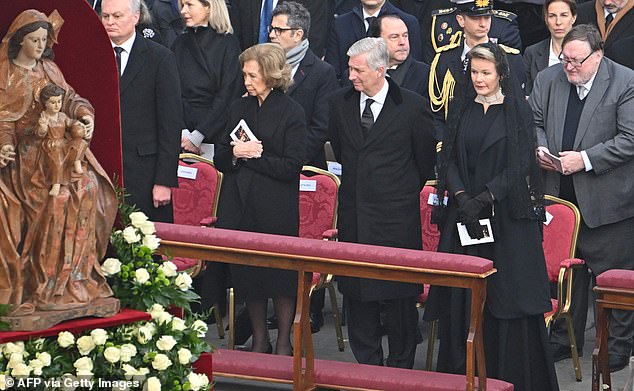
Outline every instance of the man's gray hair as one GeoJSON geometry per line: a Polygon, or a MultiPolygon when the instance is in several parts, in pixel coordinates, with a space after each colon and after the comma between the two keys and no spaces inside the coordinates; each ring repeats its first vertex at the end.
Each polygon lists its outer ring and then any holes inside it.
{"type": "Polygon", "coordinates": [[[354,43],[349,49],[347,53],[349,57],[357,56],[363,54],[367,54],[367,61],[368,65],[372,70],[376,70],[380,67],[386,68],[389,60],[389,55],[386,44],[383,38],[379,38],[367,37],[369,38],[364,38],[354,43]]]}
{"type": "Polygon", "coordinates": [[[141,13],[142,10],[141,5],[141,0],[131,0],[129,1],[130,5],[130,8],[132,12],[133,15],[138,12],[141,13]]]}
{"type": "MultiPolygon", "coordinates": [[[[302,4],[292,1],[285,1],[276,6],[272,13],[272,17],[279,15],[287,15],[287,23],[290,28],[298,28],[303,30],[304,32],[303,38],[307,40],[310,28],[310,13],[302,4]]],[[[318,1],[325,1],[323,0],[315,0],[318,1]]]]}

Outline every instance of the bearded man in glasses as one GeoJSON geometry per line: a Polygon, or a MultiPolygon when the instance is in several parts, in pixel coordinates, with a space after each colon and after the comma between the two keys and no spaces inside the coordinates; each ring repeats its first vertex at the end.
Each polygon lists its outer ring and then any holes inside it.
{"type": "MultiPolygon", "coordinates": [[[[592,25],[580,25],[574,27],[562,41],[561,66],[551,66],[538,74],[529,101],[533,110],[537,134],[537,152],[540,166],[545,172],[544,192],[570,201],[579,208],[582,218],[577,247],[577,257],[585,260],[591,273],[580,269],[573,280],[572,312],[578,347],[582,349],[587,309],[589,279],[609,269],[634,269],[634,196],[634,76],[633,71],[603,56],[600,32],[592,25]],[[547,151],[561,159],[562,172],[558,172],[555,166],[547,156],[547,151]]],[[[631,354],[634,331],[634,313],[614,310],[611,315],[608,345],[610,371],[616,371],[625,367],[631,354]]],[[[566,358],[566,349],[570,353],[565,332],[555,331],[551,337],[556,359],[566,358]]]]}

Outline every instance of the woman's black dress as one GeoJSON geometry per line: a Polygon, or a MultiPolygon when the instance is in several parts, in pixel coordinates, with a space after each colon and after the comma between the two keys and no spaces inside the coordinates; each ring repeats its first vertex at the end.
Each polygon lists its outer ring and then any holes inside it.
{"type": "MultiPolygon", "coordinates": [[[[542,247],[539,220],[511,218],[505,167],[507,167],[506,123],[502,105],[491,105],[485,113],[480,103],[468,102],[461,120],[456,139],[456,153],[449,166],[446,186],[451,194],[463,189],[473,197],[488,189],[495,196],[494,208],[488,207],[480,214],[480,218],[491,218],[494,243],[461,247],[456,227],[458,215],[455,199],[450,198],[445,221],[441,228],[439,251],[472,255],[493,260],[497,272],[488,279],[487,292],[483,326],[487,376],[513,383],[516,390],[532,390],[537,391],[558,390],[557,379],[551,355],[543,314],[550,309],[549,287],[542,247]]],[[[470,291],[458,288],[432,287],[425,315],[425,319],[440,319],[438,371],[452,373],[465,373],[466,339],[468,330],[470,291]]],[[[523,152],[530,153],[532,146],[524,146],[523,152]]]]}

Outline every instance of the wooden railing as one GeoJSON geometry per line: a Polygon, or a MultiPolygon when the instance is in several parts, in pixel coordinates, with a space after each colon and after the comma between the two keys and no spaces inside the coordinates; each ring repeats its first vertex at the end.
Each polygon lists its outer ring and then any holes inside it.
{"type": "Polygon", "coordinates": [[[495,272],[492,262],[478,257],[337,242],[332,242],[247,232],[156,223],[157,236],[161,238],[160,252],[166,255],[202,259],[237,264],[293,270],[298,272],[297,304],[294,325],[293,390],[314,390],[314,355],[309,320],[309,294],[313,272],[327,273],[336,275],[466,288],[471,290],[470,317],[469,333],[466,342],[466,390],[475,390],[476,363],[480,389],[486,389],[486,372],[482,331],[482,317],[486,293],[486,278],[495,272]]]}

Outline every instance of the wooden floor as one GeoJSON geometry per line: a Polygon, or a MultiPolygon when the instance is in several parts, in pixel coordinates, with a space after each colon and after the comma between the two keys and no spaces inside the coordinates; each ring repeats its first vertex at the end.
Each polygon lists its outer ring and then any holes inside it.
{"type": "MultiPolygon", "coordinates": [[[[591,355],[595,339],[595,334],[593,314],[589,310],[585,344],[582,360],[583,381],[578,383],[575,379],[571,359],[563,360],[556,363],[556,369],[559,383],[560,391],[589,391],[591,387],[591,355]]],[[[336,343],[336,336],[327,296],[325,312],[325,324],[318,334],[313,334],[315,358],[324,358],[332,360],[355,362],[346,339],[346,349],[343,353],[338,351],[336,343]]],[[[265,391],[292,390],[291,386],[233,380],[222,378],[215,378],[216,386],[215,391],[265,391]]],[[[427,333],[426,324],[421,320],[420,324],[423,331],[424,341],[418,346],[415,364],[415,368],[424,368],[427,345],[427,333]]],[[[618,372],[612,373],[613,391],[621,391],[627,379],[629,368],[628,367],[618,372]]],[[[215,325],[209,325],[208,339],[214,347],[227,348],[228,339],[218,339],[215,325]]],[[[271,339],[275,340],[275,330],[271,330],[271,339]]],[[[347,333],[344,326],[344,337],[347,338],[347,333]]],[[[339,295],[338,300],[340,307],[342,301],[339,295]]],[[[387,346],[383,349],[387,352],[387,346]]]]}

